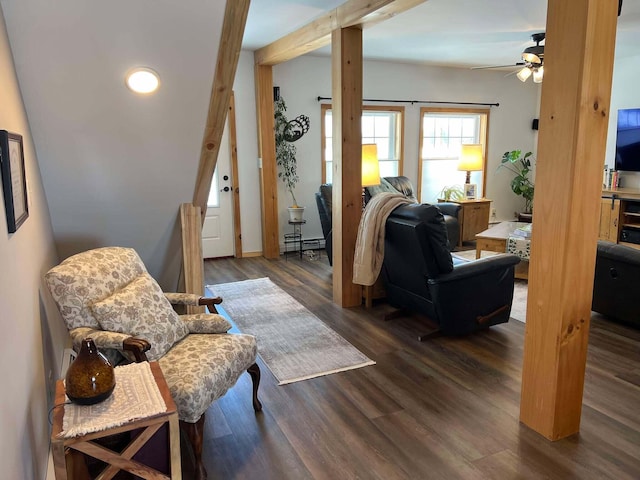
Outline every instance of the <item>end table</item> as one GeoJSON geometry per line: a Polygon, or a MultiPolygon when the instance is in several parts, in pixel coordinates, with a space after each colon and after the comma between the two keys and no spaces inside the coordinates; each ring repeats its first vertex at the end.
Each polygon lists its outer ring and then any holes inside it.
{"type": "MultiPolygon", "coordinates": [[[[100,479],[109,479],[122,470],[150,479],[181,479],[181,468],[179,422],[177,409],[158,363],[151,361],[150,366],[155,380],[166,406],[165,412],[146,418],[138,419],[119,426],[97,432],[70,438],[60,438],[63,427],[64,408],[55,408],[54,412],[52,434],[52,450],[56,480],[73,480],[78,464],[74,461],[79,458],[78,451],[108,464],[106,468],[100,475],[100,479]],[[171,470],[171,478],[132,458],[153,436],[165,423],[169,423],[169,450],[171,470]],[[94,442],[94,440],[138,429],[142,430],[120,453],[108,449],[94,442]]],[[[66,399],[63,380],[58,380],[56,386],[55,405],[63,405],[66,399]]]]}

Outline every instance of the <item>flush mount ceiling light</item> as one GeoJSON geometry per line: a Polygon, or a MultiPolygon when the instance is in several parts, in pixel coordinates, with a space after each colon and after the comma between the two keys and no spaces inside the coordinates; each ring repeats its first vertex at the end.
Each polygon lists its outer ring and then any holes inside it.
{"type": "Polygon", "coordinates": [[[153,69],[145,67],[138,67],[128,72],[125,78],[125,83],[129,89],[136,93],[145,94],[150,94],[156,91],[160,84],[159,75],[153,69]]]}

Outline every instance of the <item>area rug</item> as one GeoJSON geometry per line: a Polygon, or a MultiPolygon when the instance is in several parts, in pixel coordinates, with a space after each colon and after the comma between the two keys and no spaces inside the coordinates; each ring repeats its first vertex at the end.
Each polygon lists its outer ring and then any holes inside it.
{"type": "MultiPolygon", "coordinates": [[[[527,298],[528,290],[528,284],[526,280],[515,279],[514,286],[514,294],[510,317],[513,319],[524,323],[526,319],[527,298]]],[[[475,260],[476,251],[475,250],[468,250],[452,252],[452,255],[468,260],[475,260]]],[[[497,252],[483,251],[481,253],[481,259],[499,254],[497,252]]]]}
{"type": "Polygon", "coordinates": [[[255,279],[207,286],[208,291],[223,298],[222,308],[241,332],[256,336],[259,354],[281,385],[376,364],[325,324],[317,317],[268,278],[255,279]]]}

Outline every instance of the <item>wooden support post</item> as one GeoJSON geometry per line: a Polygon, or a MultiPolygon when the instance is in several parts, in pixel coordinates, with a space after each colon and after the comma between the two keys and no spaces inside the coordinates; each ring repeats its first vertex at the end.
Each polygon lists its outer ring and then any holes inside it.
{"type": "Polygon", "coordinates": [[[275,150],[274,111],[272,66],[255,65],[256,102],[258,122],[258,155],[261,160],[260,179],[261,183],[262,205],[263,255],[266,258],[279,258],[279,232],[277,174],[277,170],[275,150]]]}
{"type": "Polygon", "coordinates": [[[545,72],[542,94],[531,255],[520,416],[522,422],[552,441],[579,432],[589,327],[598,226],[598,216],[609,112],[618,2],[595,0],[548,0],[545,54],[545,72]]]}
{"type": "MultiPolygon", "coordinates": [[[[202,231],[200,207],[187,203],[183,203],[180,207],[182,234],[183,260],[184,278],[185,292],[204,295],[204,270],[202,250],[202,231]]],[[[187,313],[205,313],[204,307],[192,306],[187,306],[187,313]]]]}
{"type": "Polygon", "coordinates": [[[361,170],[362,144],[361,127],[363,82],[362,77],[362,31],[358,26],[335,30],[332,35],[332,58],[333,160],[333,197],[332,201],[333,251],[333,301],[344,308],[362,304],[362,287],[352,283],[354,254],[358,228],[362,212],[362,189],[361,170]]]}
{"type": "Polygon", "coordinates": [[[201,223],[204,223],[207,206],[207,202],[216,165],[235,76],[250,0],[227,0],[217,59],[215,74],[213,81],[207,118],[201,151],[200,160],[193,197],[193,204],[199,206],[201,210],[201,223]]]}

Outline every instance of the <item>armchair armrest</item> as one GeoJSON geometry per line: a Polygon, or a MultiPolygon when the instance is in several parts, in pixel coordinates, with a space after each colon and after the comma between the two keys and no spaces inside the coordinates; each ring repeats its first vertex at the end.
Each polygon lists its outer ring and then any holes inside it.
{"type": "Polygon", "coordinates": [[[137,338],[127,334],[95,329],[88,327],[79,327],[69,331],[73,343],[74,349],[78,352],[82,340],[87,337],[92,337],[97,348],[103,350],[116,350],[120,352],[130,352],[134,357],[136,362],[147,361],[145,352],[149,350],[151,346],[149,342],[143,339],[137,338]]]}
{"type": "Polygon", "coordinates": [[[498,271],[502,271],[519,263],[521,259],[516,255],[507,253],[457,264],[451,272],[429,280],[427,281],[431,285],[453,282],[457,282],[469,278],[473,278],[486,273],[498,271]]]}
{"type": "Polygon", "coordinates": [[[167,298],[172,305],[206,306],[207,306],[211,313],[217,313],[215,305],[222,303],[222,297],[206,297],[196,294],[186,293],[164,292],[165,297],[167,298]]]}
{"type": "Polygon", "coordinates": [[[458,218],[459,212],[461,207],[458,203],[445,202],[433,204],[438,207],[443,214],[444,215],[454,216],[452,217],[458,218]]]}
{"type": "Polygon", "coordinates": [[[428,286],[438,318],[443,319],[439,328],[446,334],[458,335],[470,333],[480,327],[486,327],[508,321],[510,316],[514,285],[514,267],[520,260],[516,255],[504,254],[457,265],[452,272],[428,280],[428,286]]]}
{"type": "Polygon", "coordinates": [[[181,320],[185,323],[190,333],[209,334],[214,334],[225,333],[233,327],[224,316],[217,314],[187,314],[185,315],[180,315],[181,320]]]}

